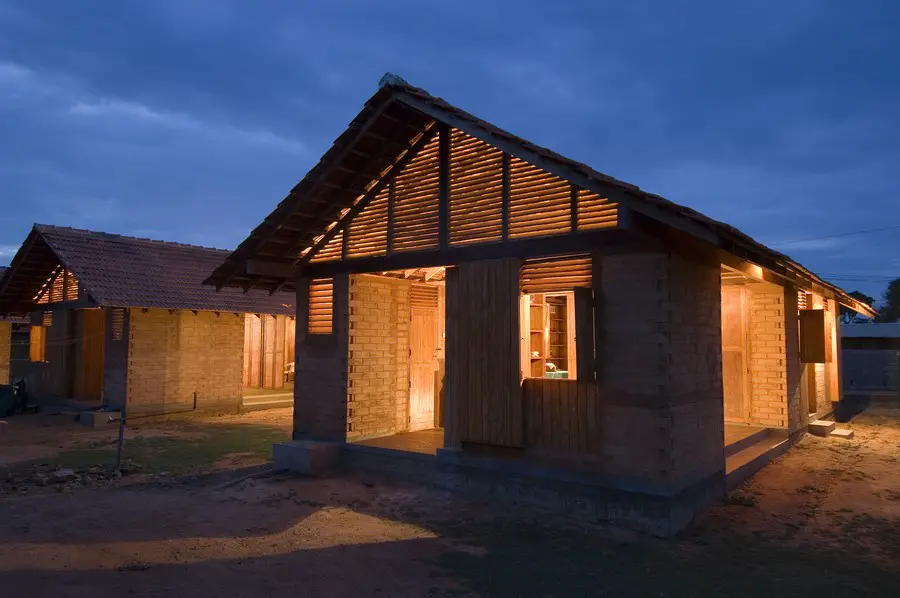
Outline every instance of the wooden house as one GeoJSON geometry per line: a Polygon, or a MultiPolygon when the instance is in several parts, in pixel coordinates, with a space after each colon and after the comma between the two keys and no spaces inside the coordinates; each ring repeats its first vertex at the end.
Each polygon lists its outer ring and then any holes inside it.
{"type": "Polygon", "coordinates": [[[89,407],[127,408],[129,413],[160,413],[193,409],[225,409],[283,404],[291,399],[294,341],[293,294],[232,290],[221,294],[201,284],[205,276],[228,256],[229,251],[38,224],[34,227],[0,280],[0,313],[30,316],[29,366],[19,374],[26,379],[31,396],[77,401],[89,407]]]}
{"type": "Polygon", "coordinates": [[[679,528],[703,505],[722,496],[726,488],[790,445],[839,395],[835,326],[839,303],[868,314],[872,310],[787,257],[728,226],[510,134],[419,89],[389,78],[310,172],[207,280],[223,291],[233,287],[297,292],[297,385],[294,396],[294,442],[275,447],[277,465],[312,472],[337,464],[411,474],[446,486],[588,509],[597,515],[663,534],[679,528]]]}

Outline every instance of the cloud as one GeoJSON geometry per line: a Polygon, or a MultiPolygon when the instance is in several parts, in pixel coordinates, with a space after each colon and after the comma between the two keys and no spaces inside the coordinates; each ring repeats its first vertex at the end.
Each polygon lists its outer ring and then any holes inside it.
{"type": "Polygon", "coordinates": [[[843,246],[847,242],[845,238],[825,238],[821,239],[811,239],[769,243],[773,248],[782,252],[808,251],[837,248],[843,246]]]}
{"type": "Polygon", "coordinates": [[[7,262],[15,255],[19,248],[19,246],[15,245],[0,245],[0,260],[7,262]]]}
{"type": "Polygon", "coordinates": [[[185,113],[160,111],[140,103],[111,98],[103,98],[93,101],[78,101],[72,104],[68,110],[71,115],[108,121],[128,122],[162,127],[177,131],[196,134],[225,141],[263,146],[295,154],[303,155],[307,153],[306,145],[295,139],[277,135],[269,131],[243,128],[223,123],[205,122],[185,113]]]}

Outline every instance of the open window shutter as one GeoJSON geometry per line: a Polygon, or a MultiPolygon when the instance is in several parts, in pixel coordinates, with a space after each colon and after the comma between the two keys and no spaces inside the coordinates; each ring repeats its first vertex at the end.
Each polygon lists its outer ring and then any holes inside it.
{"type": "Polygon", "coordinates": [[[578,380],[595,381],[594,311],[593,290],[589,288],[575,288],[574,292],[575,314],[575,339],[577,350],[576,376],[578,380]]]}
{"type": "Polygon", "coordinates": [[[800,325],[800,362],[805,363],[826,363],[826,344],[825,311],[821,309],[805,309],[799,311],[800,325]]]}
{"type": "Polygon", "coordinates": [[[309,287],[308,310],[309,308],[308,333],[313,334],[328,335],[332,334],[334,280],[330,278],[326,279],[314,279],[310,282],[309,287]]]}

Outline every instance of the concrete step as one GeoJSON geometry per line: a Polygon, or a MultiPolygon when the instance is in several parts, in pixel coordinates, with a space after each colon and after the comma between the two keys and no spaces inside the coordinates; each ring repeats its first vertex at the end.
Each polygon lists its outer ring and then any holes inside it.
{"type": "Polygon", "coordinates": [[[809,423],[808,428],[809,433],[818,436],[824,437],[829,435],[835,428],[837,422],[822,420],[817,420],[809,423]]]}
{"type": "Polygon", "coordinates": [[[848,440],[852,439],[854,436],[853,430],[844,428],[837,428],[829,434],[829,437],[838,438],[848,440]]]}
{"type": "Polygon", "coordinates": [[[786,433],[774,430],[766,430],[767,434],[760,438],[756,442],[732,455],[726,457],[726,489],[731,490],[764,467],[777,457],[784,453],[789,447],[789,441],[786,433]]]}
{"type": "Polygon", "coordinates": [[[732,456],[766,438],[770,435],[770,430],[766,428],[760,428],[752,434],[725,447],[725,454],[726,458],[732,456]]]}

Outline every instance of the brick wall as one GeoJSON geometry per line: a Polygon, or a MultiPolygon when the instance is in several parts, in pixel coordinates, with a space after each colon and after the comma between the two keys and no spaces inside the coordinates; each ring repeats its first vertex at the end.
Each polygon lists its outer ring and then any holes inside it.
{"type": "Polygon", "coordinates": [[[720,279],[718,265],[694,262],[675,254],[661,252],[604,256],[602,266],[602,289],[603,297],[601,355],[601,405],[603,425],[603,460],[606,473],[650,484],[681,485],[724,470],[722,385],[721,378],[720,279]]]}
{"type": "Polygon", "coordinates": [[[11,337],[11,331],[12,325],[8,322],[0,322],[0,385],[4,385],[9,384],[10,378],[11,337]]]}
{"type": "Polygon", "coordinates": [[[327,335],[312,335],[308,333],[308,279],[300,279],[297,286],[296,379],[294,390],[294,439],[313,439],[335,441],[345,441],[347,433],[347,399],[349,300],[349,276],[341,274],[334,279],[333,332],[327,335]]]}
{"type": "Polygon", "coordinates": [[[784,302],[785,358],[785,375],[787,394],[788,424],[789,432],[794,433],[801,429],[806,423],[806,416],[803,412],[802,389],[802,367],[799,356],[799,333],[797,288],[788,284],[783,290],[784,302]]]}
{"type": "Polygon", "coordinates": [[[244,322],[242,318],[230,313],[216,314],[208,312],[175,311],[152,309],[147,311],[130,309],[129,357],[127,379],[129,413],[173,411],[193,407],[195,399],[198,408],[223,407],[238,407],[241,402],[241,389],[244,322]]]}
{"type": "Polygon", "coordinates": [[[721,327],[721,270],[719,264],[699,263],[674,254],[669,257],[669,378],[667,391],[670,401],[670,462],[671,481],[685,481],[701,479],[724,470],[723,438],[724,434],[724,407],[722,382],[721,327]]]}
{"type": "Polygon", "coordinates": [[[349,320],[348,400],[347,405],[347,440],[387,435],[408,429],[409,388],[410,281],[377,276],[355,275],[350,277],[349,320]]]}
{"type": "Polygon", "coordinates": [[[788,428],[787,380],[785,324],[786,317],[785,304],[785,288],[767,283],[748,285],[749,311],[750,395],[750,422],[772,427],[788,428]]]}

